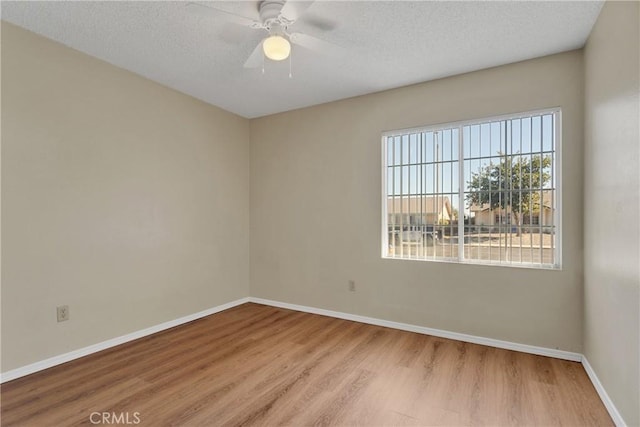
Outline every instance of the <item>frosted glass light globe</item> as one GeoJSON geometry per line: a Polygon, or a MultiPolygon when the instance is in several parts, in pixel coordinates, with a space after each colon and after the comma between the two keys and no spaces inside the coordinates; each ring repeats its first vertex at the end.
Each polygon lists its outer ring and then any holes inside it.
{"type": "Polygon", "coordinates": [[[277,61],[283,60],[289,57],[291,49],[291,45],[287,39],[279,35],[273,35],[263,40],[263,50],[266,57],[272,60],[277,61]]]}

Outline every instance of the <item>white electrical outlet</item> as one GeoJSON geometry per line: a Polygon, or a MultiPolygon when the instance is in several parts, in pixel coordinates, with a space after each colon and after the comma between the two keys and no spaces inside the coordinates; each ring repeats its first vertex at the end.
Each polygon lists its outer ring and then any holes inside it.
{"type": "Polygon", "coordinates": [[[69,320],[69,308],[66,304],[62,306],[58,306],[57,309],[57,322],[61,322],[69,320]]]}
{"type": "Polygon", "coordinates": [[[355,292],[356,290],[355,285],[355,281],[353,280],[349,280],[348,283],[348,288],[350,292],[355,292]]]}

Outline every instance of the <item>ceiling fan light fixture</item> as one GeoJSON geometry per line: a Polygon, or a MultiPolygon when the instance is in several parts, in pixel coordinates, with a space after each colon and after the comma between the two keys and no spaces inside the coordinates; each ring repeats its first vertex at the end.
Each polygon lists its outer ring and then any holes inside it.
{"type": "Polygon", "coordinates": [[[289,57],[291,49],[291,45],[287,39],[279,35],[273,35],[266,38],[263,42],[263,50],[266,57],[272,60],[276,61],[280,61],[285,59],[289,57]]]}

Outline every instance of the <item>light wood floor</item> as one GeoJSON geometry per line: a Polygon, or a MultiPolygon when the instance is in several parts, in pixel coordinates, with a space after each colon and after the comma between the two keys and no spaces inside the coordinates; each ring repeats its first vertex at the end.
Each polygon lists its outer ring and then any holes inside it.
{"type": "Polygon", "coordinates": [[[231,426],[248,425],[537,425],[613,425],[581,364],[548,358],[254,304],[245,305],[4,384],[1,388],[2,425],[56,426],[89,424],[92,411],[128,416],[128,421],[150,426],[175,425],[231,426]]]}

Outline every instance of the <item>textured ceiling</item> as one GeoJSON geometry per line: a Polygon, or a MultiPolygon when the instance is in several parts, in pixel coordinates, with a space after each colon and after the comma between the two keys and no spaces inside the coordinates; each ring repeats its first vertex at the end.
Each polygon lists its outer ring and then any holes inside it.
{"type": "MultiPolygon", "coordinates": [[[[244,69],[243,64],[265,34],[262,30],[256,30],[227,22],[224,15],[199,13],[183,2],[1,2],[2,19],[227,110],[251,118],[303,107],[579,48],[583,46],[602,7],[603,1],[458,2],[360,1],[319,1],[312,4],[291,29],[320,38],[344,48],[345,55],[330,56],[294,46],[292,56],[293,78],[289,78],[289,61],[266,62],[264,75],[260,69],[244,69]]],[[[252,18],[258,19],[258,1],[236,2],[199,2],[252,18]]]]}

